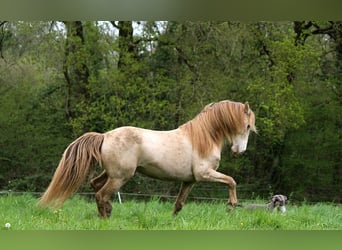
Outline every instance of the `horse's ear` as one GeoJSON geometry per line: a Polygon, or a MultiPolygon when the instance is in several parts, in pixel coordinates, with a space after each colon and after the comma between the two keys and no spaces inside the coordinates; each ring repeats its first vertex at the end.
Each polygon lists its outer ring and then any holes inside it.
{"type": "Polygon", "coordinates": [[[245,102],[244,107],[244,111],[247,115],[248,114],[250,113],[250,109],[249,104],[248,102],[245,102]]]}

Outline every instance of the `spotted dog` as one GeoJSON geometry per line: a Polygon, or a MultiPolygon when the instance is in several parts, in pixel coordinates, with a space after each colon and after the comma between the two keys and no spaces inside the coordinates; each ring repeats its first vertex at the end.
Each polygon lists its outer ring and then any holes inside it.
{"type": "Polygon", "coordinates": [[[277,210],[283,212],[281,213],[285,213],[286,211],[285,202],[287,199],[287,197],[283,195],[279,194],[280,195],[274,195],[272,198],[270,203],[266,204],[255,204],[243,205],[243,208],[250,209],[250,210],[261,209],[266,209],[272,211],[273,211],[277,210]]]}

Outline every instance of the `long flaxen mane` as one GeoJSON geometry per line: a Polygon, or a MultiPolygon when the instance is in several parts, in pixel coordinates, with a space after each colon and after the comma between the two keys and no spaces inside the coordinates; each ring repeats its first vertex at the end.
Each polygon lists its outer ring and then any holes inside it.
{"type": "MultiPolygon", "coordinates": [[[[206,157],[210,153],[214,146],[222,147],[222,145],[225,137],[231,142],[232,140],[232,135],[240,133],[244,127],[245,105],[238,102],[226,101],[222,101],[217,103],[212,103],[206,106],[195,118],[180,126],[180,128],[187,132],[194,148],[198,152],[201,157],[206,157]]],[[[250,111],[253,116],[254,118],[254,113],[250,111]]],[[[254,123],[253,128],[254,130],[254,123]]]]}

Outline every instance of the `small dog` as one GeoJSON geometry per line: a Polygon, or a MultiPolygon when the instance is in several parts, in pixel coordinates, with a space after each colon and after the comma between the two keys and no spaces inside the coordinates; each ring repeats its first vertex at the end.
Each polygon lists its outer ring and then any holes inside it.
{"type": "Polygon", "coordinates": [[[286,211],[285,202],[287,199],[287,197],[283,195],[274,195],[272,198],[271,202],[267,204],[255,204],[243,205],[244,208],[252,210],[259,209],[267,209],[271,211],[278,210],[279,210],[283,213],[287,212],[286,211]]]}

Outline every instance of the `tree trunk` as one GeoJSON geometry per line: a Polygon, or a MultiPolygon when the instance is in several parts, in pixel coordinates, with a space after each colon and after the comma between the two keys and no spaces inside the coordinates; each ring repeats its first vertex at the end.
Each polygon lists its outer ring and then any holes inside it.
{"type": "Polygon", "coordinates": [[[67,36],[65,46],[65,55],[63,65],[63,71],[66,81],[67,85],[66,108],[66,115],[68,120],[75,117],[75,105],[83,100],[86,100],[89,96],[87,89],[88,80],[89,76],[89,70],[86,63],[86,56],[84,48],[85,44],[83,26],[81,21],[64,21],[66,28],[67,32],[67,36]]]}
{"type": "Polygon", "coordinates": [[[118,25],[113,21],[112,20],[111,24],[119,30],[119,52],[118,69],[120,69],[124,68],[130,64],[129,61],[131,57],[136,58],[136,44],[134,43],[133,34],[133,28],[132,21],[118,21],[118,25]]]}

